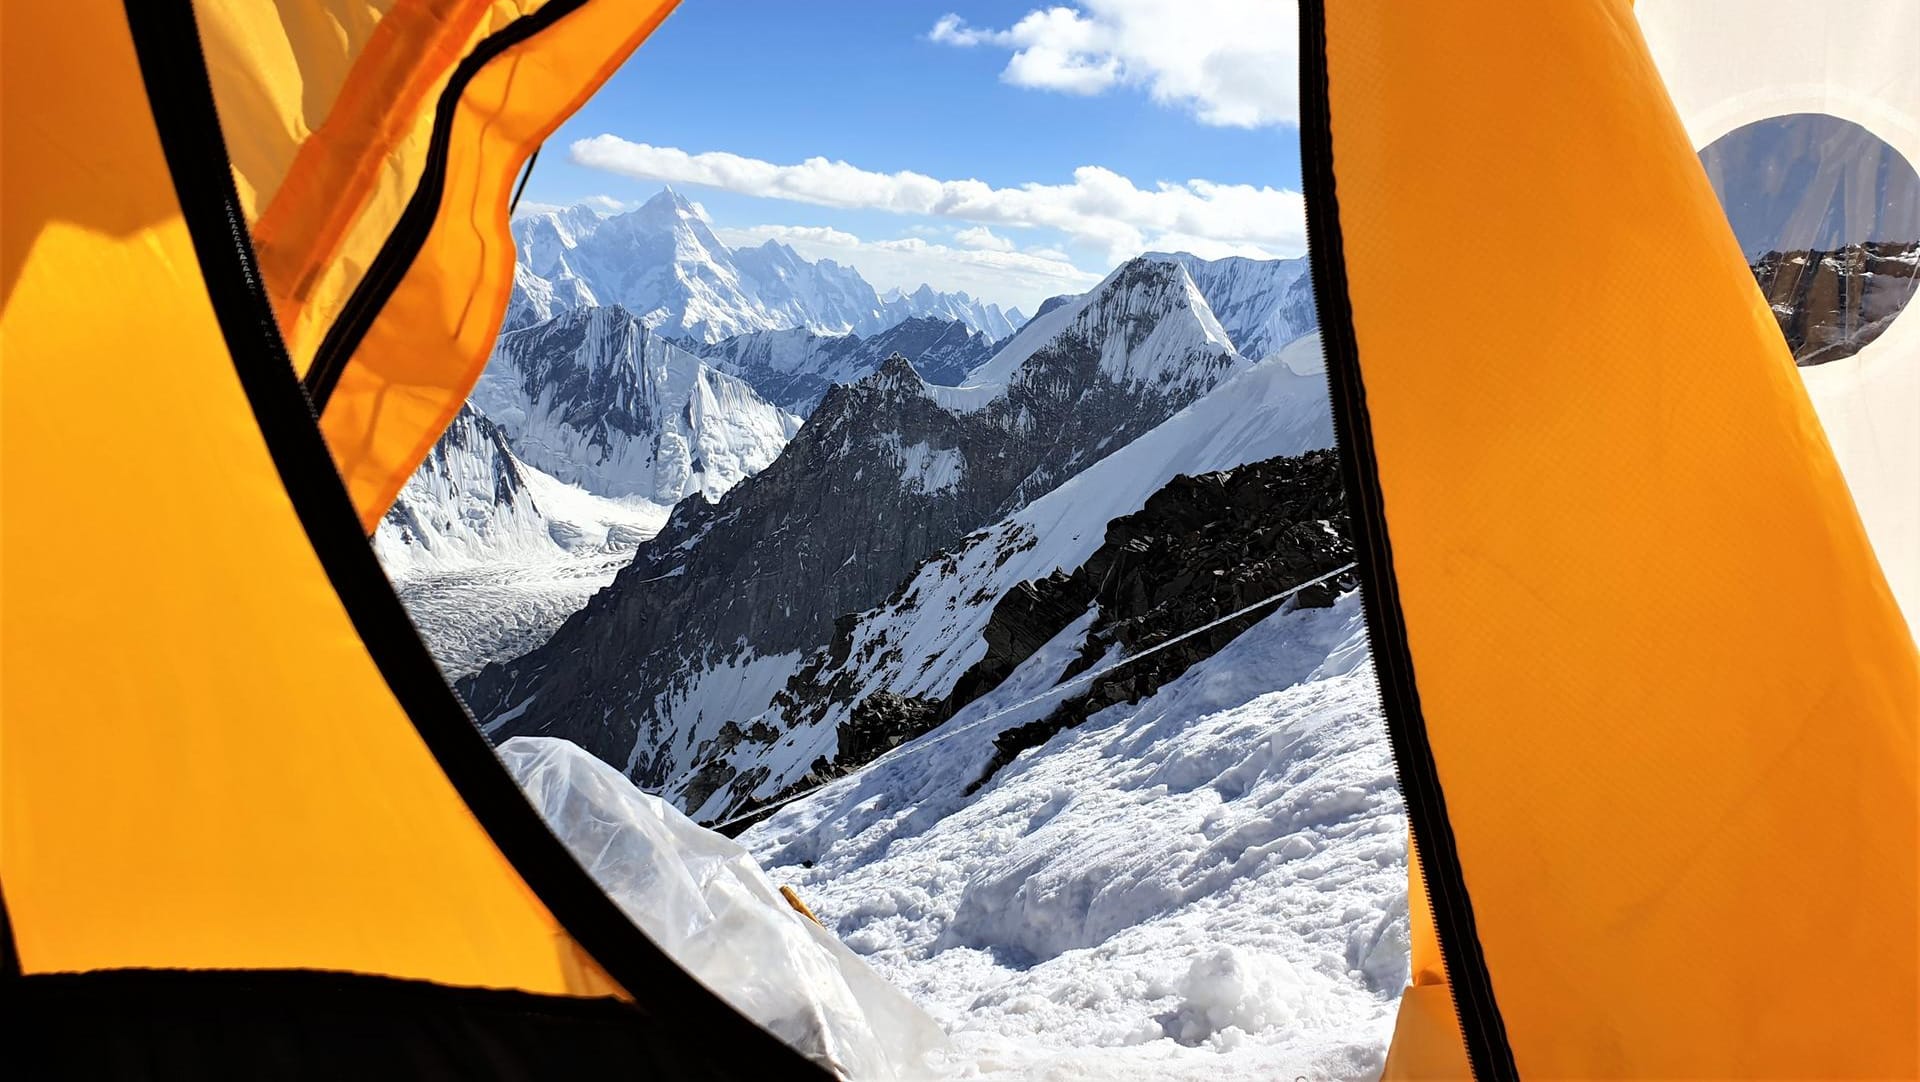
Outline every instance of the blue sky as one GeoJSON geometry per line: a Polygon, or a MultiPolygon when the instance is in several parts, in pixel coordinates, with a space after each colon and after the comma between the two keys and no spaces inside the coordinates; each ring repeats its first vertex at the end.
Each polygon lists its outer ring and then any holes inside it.
{"type": "Polygon", "coordinates": [[[528,189],[528,203],[632,205],[668,183],[701,205],[729,244],[779,238],[810,256],[854,264],[880,289],[927,282],[1027,308],[1048,295],[1088,284],[1121,259],[1151,248],[1288,256],[1302,250],[1291,6],[1263,0],[1093,0],[1041,10],[1032,2],[879,0],[687,0],[603,89],[548,142],[528,189]]]}

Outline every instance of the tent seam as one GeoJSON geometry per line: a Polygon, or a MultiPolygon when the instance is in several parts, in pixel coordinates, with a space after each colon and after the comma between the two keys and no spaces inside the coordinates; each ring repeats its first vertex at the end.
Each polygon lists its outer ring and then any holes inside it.
{"type": "Polygon", "coordinates": [[[1371,652],[1395,766],[1439,934],[1442,959],[1471,1069],[1481,1082],[1518,1078],[1517,1067],[1494,994],[1419,697],[1404,614],[1400,602],[1348,286],[1333,163],[1333,139],[1324,0],[1300,0],[1301,156],[1313,291],[1319,318],[1338,452],[1350,510],[1371,652]]]}

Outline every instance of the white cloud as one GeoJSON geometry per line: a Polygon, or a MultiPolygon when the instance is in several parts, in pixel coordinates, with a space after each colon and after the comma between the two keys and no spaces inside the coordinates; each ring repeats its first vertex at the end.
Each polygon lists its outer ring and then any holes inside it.
{"type": "Polygon", "coordinates": [[[977,226],[959,230],[955,235],[955,240],[964,248],[1007,252],[1014,250],[1016,246],[1013,241],[995,234],[987,226],[977,226]]]}
{"type": "Polygon", "coordinates": [[[1297,13],[1294,4],[1264,0],[1082,0],[1078,7],[1060,6],[1034,10],[1005,30],[976,28],[954,13],[939,18],[928,35],[932,41],[963,47],[987,46],[1012,51],[1001,78],[1012,85],[1080,94],[1097,94],[1118,85],[1143,86],[1157,102],[1189,109],[1203,124],[1249,128],[1297,122],[1297,13]]]}
{"type": "MultiPolygon", "coordinates": [[[[585,206],[603,216],[615,214],[636,207],[636,203],[621,200],[606,194],[588,195],[572,204],[557,204],[524,199],[515,205],[511,216],[516,219],[536,214],[568,210],[575,206],[585,206]]],[[[699,210],[697,203],[694,207],[699,210]]]]}
{"type": "Polygon", "coordinates": [[[942,290],[962,289],[977,297],[1006,306],[1019,306],[1030,315],[1040,301],[1055,294],[1083,292],[1103,276],[1077,269],[1063,253],[1054,250],[1018,251],[952,247],[916,237],[870,240],[831,227],[764,225],[741,228],[715,228],[716,235],[730,246],[748,246],[778,239],[811,259],[831,259],[854,267],[881,291],[895,287],[910,291],[927,282],[942,290]]]}
{"type": "Polygon", "coordinates": [[[984,226],[1057,229],[1074,245],[1098,249],[1110,264],[1187,238],[1272,255],[1296,255],[1304,251],[1304,201],[1299,192],[1241,184],[1220,184],[1201,179],[1144,187],[1100,165],[1078,167],[1070,183],[997,188],[978,180],[941,180],[914,172],[879,173],[820,156],[786,166],[724,152],[691,153],[672,147],[656,147],[604,134],[572,143],[572,161],[637,179],[708,186],[742,194],[834,207],[948,218],[984,226]]]}

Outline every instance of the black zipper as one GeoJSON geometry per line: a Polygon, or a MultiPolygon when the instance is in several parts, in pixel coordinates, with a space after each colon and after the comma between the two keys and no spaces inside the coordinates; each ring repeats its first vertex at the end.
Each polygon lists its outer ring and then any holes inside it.
{"type": "Polygon", "coordinates": [[[493,59],[506,50],[525,41],[582,7],[587,0],[550,0],[542,8],[483,40],[456,68],[438,100],[428,153],[418,185],[398,221],[321,343],[302,383],[318,414],[324,415],[327,402],[363,339],[411,267],[430,234],[444,195],[453,126],[460,100],[471,81],[493,59]]]}
{"type": "Polygon", "coordinates": [[[1301,155],[1309,255],[1339,460],[1348,497],[1372,655],[1397,778],[1406,804],[1453,1002],[1474,1077],[1484,1082],[1519,1078],[1492,988],[1419,699],[1404,616],[1401,610],[1348,290],[1334,174],[1324,0],[1300,0],[1301,155]]]}

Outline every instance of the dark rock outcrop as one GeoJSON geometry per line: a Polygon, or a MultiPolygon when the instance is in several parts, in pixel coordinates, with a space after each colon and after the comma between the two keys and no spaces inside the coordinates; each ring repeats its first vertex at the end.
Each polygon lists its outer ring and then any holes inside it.
{"type": "MultiPolygon", "coordinates": [[[[959,678],[944,701],[880,692],[862,698],[839,728],[837,754],[816,760],[807,774],[764,800],[742,800],[738,813],[776,806],[796,794],[858,769],[884,753],[939,726],[1011,675],[1017,667],[1096,603],[1099,608],[1081,653],[1062,676],[1065,680],[1086,672],[1115,646],[1127,658],[1352,561],[1353,552],[1335,452],[1328,450],[1274,459],[1196,477],[1178,476],[1151,497],[1141,511],[1111,521],[1103,545],[1077,570],[1019,584],[1000,598],[983,633],[988,651],[959,678]]],[[[1110,705],[1139,701],[1224,646],[1277,608],[1267,605],[1173,645],[1102,678],[1040,720],[1008,729],[995,739],[996,754],[971,792],[1019,754],[1110,705]]],[[[816,691],[815,708],[852,697],[850,682],[822,684],[804,670],[784,692],[786,709],[797,717],[804,709],[803,688],[816,691]]],[[[1356,583],[1349,573],[1298,593],[1289,603],[1297,608],[1325,606],[1356,583]]],[[[851,648],[852,621],[845,621],[828,656],[835,668],[851,648]]]]}
{"type": "Polygon", "coordinates": [[[1835,249],[1766,253],[1752,264],[1753,273],[1789,344],[1798,366],[1815,366],[1852,355],[1878,337],[1911,300],[1920,283],[1920,241],[1876,242],[1835,249]]]}
{"type": "MultiPolygon", "coordinates": [[[[1104,545],[1071,576],[1056,576],[1035,585],[1035,599],[1010,597],[994,613],[998,624],[1005,610],[1019,642],[1033,642],[1028,654],[1086,608],[1082,597],[1100,606],[1081,654],[1063,675],[1069,679],[1088,670],[1116,646],[1120,657],[1134,657],[1231,613],[1335,569],[1354,558],[1335,452],[1318,451],[1295,457],[1283,457],[1198,477],[1179,477],[1155,494],[1140,512],[1111,522],[1104,545]],[[1034,611],[1068,614],[1047,633],[1028,618],[1034,611]]],[[[1006,730],[995,739],[996,752],[974,789],[1018,755],[1112,704],[1140,701],[1217,651],[1275,610],[1262,606],[1101,677],[1040,720],[1006,730]]],[[[1296,607],[1324,607],[1354,584],[1352,573],[1297,593],[1289,603],[1296,607]]],[[[993,663],[1008,672],[1021,660],[1010,653],[993,663]]]]}

